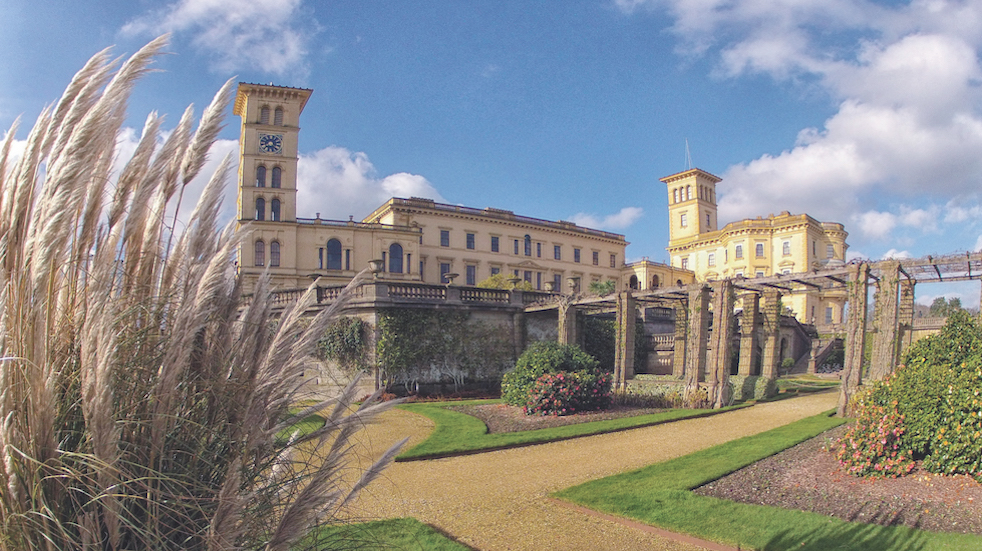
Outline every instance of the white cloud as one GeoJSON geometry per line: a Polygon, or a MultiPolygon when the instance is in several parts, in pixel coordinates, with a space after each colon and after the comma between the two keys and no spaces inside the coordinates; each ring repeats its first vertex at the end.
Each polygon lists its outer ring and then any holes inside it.
{"type": "Polygon", "coordinates": [[[313,217],[319,212],[323,219],[347,219],[350,214],[358,221],[391,197],[421,197],[433,199],[439,202],[447,202],[423,176],[406,173],[399,173],[380,178],[366,153],[352,151],[341,147],[332,146],[307,154],[301,155],[298,166],[298,217],[313,217]]]}
{"type": "Polygon", "coordinates": [[[910,252],[905,250],[901,251],[895,249],[891,249],[882,255],[881,259],[885,260],[888,259],[896,259],[894,260],[908,259],[913,257],[910,252]]]}
{"type": "Polygon", "coordinates": [[[982,235],[979,235],[972,250],[974,251],[978,251],[982,250],[982,235]]]}
{"type": "Polygon", "coordinates": [[[226,72],[258,68],[265,72],[281,75],[289,73],[305,72],[304,60],[311,35],[315,32],[316,24],[302,8],[302,0],[259,0],[239,1],[217,0],[180,0],[130,21],[122,29],[122,34],[132,36],[156,35],[168,32],[191,34],[191,43],[213,59],[216,71],[226,72]]]}
{"type": "Polygon", "coordinates": [[[618,212],[599,219],[596,215],[585,213],[578,213],[570,217],[570,221],[585,227],[598,229],[617,230],[622,230],[630,226],[643,215],[643,209],[638,207],[624,207],[618,212]]]}

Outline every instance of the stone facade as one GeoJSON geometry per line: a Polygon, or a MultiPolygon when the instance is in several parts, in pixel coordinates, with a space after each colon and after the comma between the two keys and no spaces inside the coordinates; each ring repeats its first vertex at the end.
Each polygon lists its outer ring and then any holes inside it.
{"type": "MultiPolygon", "coordinates": [[[[793,215],[788,212],[728,223],[720,229],[717,222],[716,186],[722,179],[699,169],[692,169],[660,179],[668,190],[670,240],[668,249],[673,267],[693,272],[697,281],[709,281],[728,278],[756,278],[799,273],[834,265],[841,265],[845,258],[847,233],[841,224],[816,220],[806,214],[793,215]]],[[[846,296],[840,289],[822,292],[807,292],[784,296],[782,306],[790,309],[799,320],[809,323],[841,323],[846,296]]]]}

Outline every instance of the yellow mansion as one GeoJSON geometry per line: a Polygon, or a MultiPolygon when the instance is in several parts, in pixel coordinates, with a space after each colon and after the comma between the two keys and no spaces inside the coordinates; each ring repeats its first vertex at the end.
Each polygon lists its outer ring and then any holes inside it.
{"type": "Polygon", "coordinates": [[[238,221],[251,227],[251,238],[240,247],[237,261],[248,291],[262,272],[267,271],[278,288],[304,287],[319,277],[324,283],[344,283],[375,259],[382,260],[386,279],[472,286],[497,273],[526,280],[536,289],[564,290],[568,280],[580,281],[581,291],[592,281],[615,280],[618,288],[644,289],[692,281],[692,273],[646,260],[625,265],[626,240],[623,235],[582,227],[570,222],[537,219],[494,208],[478,209],[445,204],[418,198],[392,198],[361,221],[297,218],[297,178],[299,119],[312,90],[269,85],[239,83],[233,112],[241,118],[240,155],[238,182],[238,221]]]}
{"type": "MultiPolygon", "coordinates": [[[[716,186],[722,179],[699,169],[692,169],[660,179],[667,185],[669,209],[670,240],[668,248],[672,266],[694,272],[697,281],[743,277],[747,278],[799,273],[844,261],[847,247],[845,240],[848,235],[842,224],[818,221],[806,214],[793,215],[788,212],[729,223],[719,229],[717,221],[716,186]]],[[[785,297],[781,300],[802,322],[841,323],[845,298],[843,291],[801,293],[785,297]]]]}

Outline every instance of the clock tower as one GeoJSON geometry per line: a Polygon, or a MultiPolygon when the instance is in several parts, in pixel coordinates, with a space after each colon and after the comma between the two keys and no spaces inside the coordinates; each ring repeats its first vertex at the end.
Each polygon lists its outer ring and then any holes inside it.
{"type": "Polygon", "coordinates": [[[239,222],[296,222],[297,175],[299,118],[313,90],[270,85],[239,83],[233,113],[241,117],[240,148],[237,209],[239,222]]]}

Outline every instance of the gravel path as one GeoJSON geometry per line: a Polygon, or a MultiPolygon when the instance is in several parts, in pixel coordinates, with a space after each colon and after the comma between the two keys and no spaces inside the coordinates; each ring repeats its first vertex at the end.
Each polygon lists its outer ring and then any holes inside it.
{"type": "MultiPolygon", "coordinates": [[[[764,404],[708,418],[687,420],[656,426],[547,444],[445,459],[392,464],[383,476],[360,496],[355,514],[369,518],[414,517],[443,531],[465,544],[480,550],[540,550],[544,549],[595,550],[611,549],[696,550],[704,548],[672,540],[631,527],[590,516],[550,502],[547,494],[573,485],[683,455],[747,435],[755,434],[835,407],[837,394],[824,393],[764,404]]],[[[422,440],[433,426],[427,418],[398,410],[387,413],[381,422],[362,432],[368,456],[378,455],[388,445],[406,435],[412,435],[409,447],[422,440]]]]}

